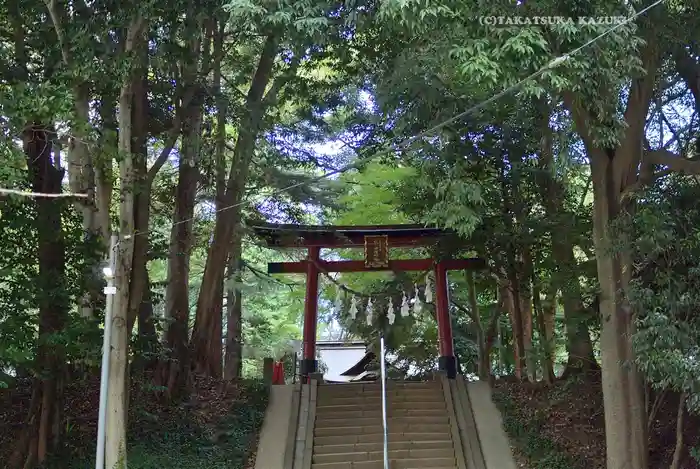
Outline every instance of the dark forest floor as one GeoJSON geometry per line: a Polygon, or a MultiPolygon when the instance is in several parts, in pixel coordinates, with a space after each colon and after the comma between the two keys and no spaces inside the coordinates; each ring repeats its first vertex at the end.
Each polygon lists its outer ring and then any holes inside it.
{"type": "MultiPolygon", "coordinates": [[[[130,469],[224,469],[249,469],[254,458],[258,435],[267,403],[267,392],[260,382],[248,381],[229,383],[205,379],[196,379],[193,392],[189,399],[176,403],[166,403],[157,397],[155,390],[147,385],[132,385],[128,438],[128,465],[130,469]]],[[[65,452],[49,465],[49,469],[80,469],[93,467],[99,402],[99,382],[96,376],[71,382],[66,391],[66,405],[65,452]]],[[[12,450],[14,437],[19,434],[31,395],[31,384],[19,382],[14,388],[0,390],[0,468],[12,450]]]]}
{"type": "MultiPolygon", "coordinates": [[[[543,383],[521,383],[506,379],[498,381],[495,385],[494,398],[504,415],[504,426],[511,437],[519,464],[526,469],[605,469],[605,441],[602,391],[599,379],[584,379],[577,377],[567,380],[560,380],[549,386],[543,383]]],[[[650,429],[650,469],[669,469],[676,442],[676,421],[678,396],[669,393],[664,400],[650,429]]],[[[686,446],[681,469],[700,469],[700,464],[691,455],[692,449],[700,450],[700,419],[686,416],[684,436],[686,446]]]]}

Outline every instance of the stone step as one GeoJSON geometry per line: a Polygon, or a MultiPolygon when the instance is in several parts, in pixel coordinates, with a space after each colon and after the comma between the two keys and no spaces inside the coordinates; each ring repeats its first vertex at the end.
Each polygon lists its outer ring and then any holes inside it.
{"type": "MultiPolygon", "coordinates": [[[[317,407],[324,407],[334,405],[381,405],[382,399],[378,394],[377,396],[353,396],[331,397],[326,397],[318,396],[317,403],[317,407]]],[[[444,395],[436,393],[433,393],[422,396],[418,396],[402,394],[394,396],[387,396],[387,403],[395,403],[402,402],[411,403],[434,402],[442,402],[444,406],[444,395]]]]}
{"type": "MultiPolygon", "coordinates": [[[[355,392],[362,391],[377,391],[381,390],[381,384],[377,382],[373,383],[360,383],[338,384],[320,384],[318,388],[320,392],[346,392],[351,391],[355,392]]],[[[440,389],[442,384],[438,381],[414,382],[397,382],[387,381],[387,390],[404,390],[427,389],[440,389]]]]}
{"type": "MultiPolygon", "coordinates": [[[[349,410],[337,410],[333,407],[318,408],[316,413],[317,421],[320,419],[351,419],[367,417],[375,417],[381,414],[382,410],[380,406],[375,408],[367,408],[359,405],[357,409],[349,410]]],[[[387,415],[389,418],[393,417],[412,416],[416,417],[421,416],[438,416],[447,415],[446,407],[439,407],[423,409],[409,408],[401,408],[387,407],[387,415]]]]}
{"type": "MultiPolygon", "coordinates": [[[[368,403],[361,399],[356,402],[324,403],[317,404],[316,410],[317,414],[327,412],[346,412],[362,410],[382,412],[381,400],[377,400],[373,402],[368,403]]],[[[436,400],[419,402],[401,401],[393,401],[387,402],[387,411],[396,410],[414,409],[417,410],[440,410],[445,411],[446,407],[444,399],[442,400],[436,400]]]]}
{"type": "MultiPolygon", "coordinates": [[[[435,458],[433,459],[404,459],[390,460],[390,465],[391,469],[416,469],[420,468],[433,469],[457,469],[455,458],[435,458]]],[[[354,461],[323,463],[312,463],[312,469],[384,469],[383,460],[374,461],[354,461]]]]}
{"type": "MultiPolygon", "coordinates": [[[[315,428],[314,433],[314,437],[329,436],[349,436],[373,434],[383,434],[383,426],[381,424],[369,426],[343,426],[315,428]]],[[[441,433],[450,436],[450,427],[448,423],[440,424],[414,423],[416,424],[393,424],[390,422],[388,426],[389,433],[441,433]]]]}
{"type": "MultiPolygon", "coordinates": [[[[357,396],[364,396],[381,397],[381,388],[366,389],[354,388],[334,390],[320,388],[318,391],[318,399],[325,398],[352,397],[357,396]]],[[[389,396],[393,396],[408,395],[416,397],[420,397],[428,395],[442,395],[442,389],[436,387],[434,388],[401,388],[387,389],[386,394],[389,396]]]]}
{"type": "MultiPolygon", "coordinates": [[[[331,383],[325,384],[319,384],[319,389],[330,390],[353,389],[379,389],[382,387],[381,382],[377,381],[372,382],[356,383],[343,383],[335,384],[331,383]]],[[[440,387],[442,382],[438,381],[407,382],[391,381],[387,381],[386,385],[387,389],[409,389],[432,388],[440,387]]]]}
{"type": "MultiPolygon", "coordinates": [[[[392,401],[400,400],[405,401],[410,400],[417,401],[438,399],[442,397],[444,399],[442,392],[435,392],[431,391],[427,392],[417,392],[409,392],[393,393],[389,392],[386,396],[388,401],[392,401]]],[[[382,399],[382,393],[375,393],[365,392],[363,393],[340,393],[328,395],[329,394],[319,394],[316,400],[320,402],[331,401],[342,399],[358,398],[365,399],[382,399]]]]}
{"type": "MultiPolygon", "coordinates": [[[[324,417],[320,418],[317,416],[315,427],[319,431],[325,428],[341,427],[374,426],[382,426],[382,419],[381,414],[373,417],[364,417],[348,419],[346,418],[330,418],[324,417]]],[[[399,426],[425,424],[442,424],[447,425],[449,422],[448,416],[446,415],[428,416],[395,416],[387,418],[387,423],[390,428],[395,425],[399,426]]]]}
{"type": "MultiPolygon", "coordinates": [[[[453,448],[441,448],[437,449],[419,449],[397,450],[389,450],[389,456],[390,460],[410,459],[454,459],[455,456],[453,448]]],[[[326,454],[314,454],[312,461],[315,463],[337,463],[363,461],[372,461],[383,460],[383,450],[379,451],[326,454]]]]}
{"type": "MultiPolygon", "coordinates": [[[[382,444],[383,444],[383,431],[382,427],[375,427],[373,432],[351,434],[346,432],[340,435],[330,435],[326,433],[315,435],[314,440],[314,446],[322,447],[328,445],[382,444]]],[[[393,431],[389,430],[388,438],[390,445],[396,443],[401,443],[420,444],[432,442],[452,442],[451,436],[451,432],[441,431],[434,432],[426,431],[393,431]]]]}
{"type": "MultiPolygon", "coordinates": [[[[369,452],[382,452],[384,447],[383,441],[372,442],[368,443],[359,443],[345,444],[347,438],[343,437],[336,441],[343,443],[335,444],[319,444],[316,438],[313,450],[313,454],[327,454],[350,453],[360,452],[364,453],[369,452]]],[[[453,450],[453,443],[445,436],[443,440],[427,441],[423,440],[419,441],[397,441],[389,440],[388,445],[390,451],[398,450],[447,449],[453,450]]]]}

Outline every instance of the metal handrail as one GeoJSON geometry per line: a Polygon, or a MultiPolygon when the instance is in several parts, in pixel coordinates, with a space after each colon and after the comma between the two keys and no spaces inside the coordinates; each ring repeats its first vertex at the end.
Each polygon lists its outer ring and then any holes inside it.
{"type": "Polygon", "coordinates": [[[380,339],[380,360],[381,374],[382,396],[382,414],[384,446],[384,469],[389,469],[388,440],[387,408],[386,378],[385,353],[385,347],[384,336],[382,335],[380,339]]]}

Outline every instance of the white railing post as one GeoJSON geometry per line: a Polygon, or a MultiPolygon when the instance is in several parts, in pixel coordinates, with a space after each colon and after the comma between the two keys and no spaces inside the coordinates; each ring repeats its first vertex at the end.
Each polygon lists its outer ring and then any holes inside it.
{"type": "Polygon", "coordinates": [[[386,378],[385,353],[385,347],[384,336],[382,335],[380,339],[380,358],[382,394],[382,416],[383,426],[384,448],[384,469],[389,469],[388,440],[387,408],[386,378]]]}

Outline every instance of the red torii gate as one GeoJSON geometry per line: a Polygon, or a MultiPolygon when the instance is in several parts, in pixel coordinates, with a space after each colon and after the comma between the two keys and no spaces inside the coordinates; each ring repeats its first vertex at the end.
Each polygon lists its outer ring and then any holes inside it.
{"type": "Polygon", "coordinates": [[[450,232],[434,228],[425,228],[417,225],[349,226],[309,226],[278,224],[265,224],[252,227],[255,233],[266,241],[267,246],[281,248],[307,248],[307,260],[296,262],[268,263],[268,274],[306,273],[306,293],[303,328],[303,350],[300,374],[306,376],[317,371],[316,345],[318,286],[320,269],[326,272],[355,272],[388,270],[395,271],[425,271],[435,268],[435,300],[439,343],[439,369],[446,372],[448,378],[455,378],[457,373],[450,316],[447,277],[447,270],[483,269],[486,265],[485,260],[476,258],[439,260],[437,263],[432,259],[389,260],[389,252],[391,247],[416,247],[432,245],[450,232]],[[321,248],[361,248],[365,248],[365,260],[325,261],[320,258],[321,248]]]}

